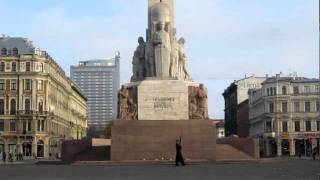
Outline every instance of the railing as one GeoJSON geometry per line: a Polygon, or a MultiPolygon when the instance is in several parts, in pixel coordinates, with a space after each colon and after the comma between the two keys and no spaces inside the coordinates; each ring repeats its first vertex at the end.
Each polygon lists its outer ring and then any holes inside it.
{"type": "Polygon", "coordinates": [[[47,111],[39,111],[25,110],[21,110],[17,112],[19,113],[17,114],[22,115],[40,115],[44,116],[49,115],[49,112],[47,111]]]}

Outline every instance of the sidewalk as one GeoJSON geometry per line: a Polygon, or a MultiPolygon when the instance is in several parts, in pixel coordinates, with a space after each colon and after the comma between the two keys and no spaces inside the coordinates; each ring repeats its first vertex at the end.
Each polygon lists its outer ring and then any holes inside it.
{"type": "Polygon", "coordinates": [[[38,161],[36,160],[25,160],[23,161],[15,161],[11,162],[5,161],[7,162],[0,161],[0,166],[5,165],[21,165],[30,164],[34,164],[38,161]]]}

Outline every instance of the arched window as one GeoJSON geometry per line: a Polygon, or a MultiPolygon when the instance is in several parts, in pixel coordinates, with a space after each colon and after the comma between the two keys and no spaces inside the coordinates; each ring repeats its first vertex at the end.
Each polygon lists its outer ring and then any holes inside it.
{"type": "Polygon", "coordinates": [[[7,55],[7,49],[6,48],[2,48],[1,53],[1,55],[7,55]]]}
{"type": "Polygon", "coordinates": [[[25,99],[25,110],[27,114],[29,114],[31,109],[31,108],[30,104],[31,106],[30,101],[29,99],[25,99]]]}
{"type": "Polygon", "coordinates": [[[39,109],[39,113],[43,113],[43,100],[40,100],[38,108],[39,109]]]}
{"type": "Polygon", "coordinates": [[[10,103],[10,114],[12,115],[16,114],[16,100],[14,99],[12,99],[10,103]]]}
{"type": "Polygon", "coordinates": [[[287,90],[286,86],[283,86],[282,89],[282,95],[286,95],[287,94],[287,90]]]}
{"type": "Polygon", "coordinates": [[[18,50],[15,46],[12,51],[13,56],[14,55],[18,55],[18,50]]]}

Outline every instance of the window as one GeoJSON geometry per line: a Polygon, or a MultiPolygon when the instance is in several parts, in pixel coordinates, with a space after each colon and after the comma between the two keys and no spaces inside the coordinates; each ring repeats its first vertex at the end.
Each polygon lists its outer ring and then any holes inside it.
{"type": "Polygon", "coordinates": [[[320,86],[318,84],[315,88],[315,90],[318,94],[320,91],[320,86]]]}
{"type": "Polygon", "coordinates": [[[45,131],[44,130],[44,120],[38,120],[37,126],[37,130],[41,132],[45,131]]]}
{"type": "Polygon", "coordinates": [[[44,66],[42,62],[40,65],[40,72],[44,72],[44,66]]]}
{"type": "Polygon", "coordinates": [[[311,103],[308,101],[306,101],[305,104],[305,112],[311,112],[311,103]]]}
{"type": "Polygon", "coordinates": [[[33,120],[28,120],[27,123],[27,130],[26,128],[27,132],[29,132],[31,131],[32,121],[33,120]]]}
{"type": "Polygon", "coordinates": [[[32,83],[31,79],[26,79],[25,82],[25,90],[31,90],[32,83]]]}
{"type": "Polygon", "coordinates": [[[4,80],[0,80],[0,90],[4,90],[5,84],[4,85],[4,80]]]}
{"type": "Polygon", "coordinates": [[[16,113],[16,100],[14,99],[12,99],[10,103],[10,113],[11,115],[15,115],[16,113]]]}
{"type": "Polygon", "coordinates": [[[319,112],[320,112],[320,102],[318,100],[316,103],[316,111],[319,112]]]}
{"type": "Polygon", "coordinates": [[[293,88],[293,92],[295,95],[299,94],[299,88],[300,87],[296,86],[294,87],[293,88]]]}
{"type": "Polygon", "coordinates": [[[25,109],[26,113],[30,113],[31,108],[30,104],[31,106],[30,101],[29,99],[25,99],[25,109]]]}
{"type": "Polygon", "coordinates": [[[6,63],[2,62],[0,64],[0,72],[5,72],[5,64],[6,63]]]}
{"type": "Polygon", "coordinates": [[[275,87],[273,88],[274,92],[274,95],[277,95],[277,88],[275,87]]]}
{"type": "Polygon", "coordinates": [[[2,119],[0,119],[0,131],[4,131],[4,120],[2,119]]]}
{"type": "Polygon", "coordinates": [[[266,131],[267,133],[272,132],[272,122],[271,121],[267,121],[266,124],[266,131]]]}
{"type": "Polygon", "coordinates": [[[287,95],[287,90],[286,86],[283,86],[282,89],[282,95],[287,95]]]}
{"type": "Polygon", "coordinates": [[[282,124],[282,131],[284,132],[288,132],[288,122],[287,121],[283,121],[282,124]]]}
{"type": "Polygon", "coordinates": [[[300,102],[294,102],[294,112],[300,112],[300,102]]]}
{"type": "Polygon", "coordinates": [[[304,93],[311,93],[311,87],[309,86],[305,86],[304,89],[304,93]]]}
{"type": "Polygon", "coordinates": [[[300,132],[300,121],[295,121],[294,126],[295,124],[295,132],[300,132]]]}
{"type": "Polygon", "coordinates": [[[39,80],[38,83],[38,91],[43,91],[43,80],[39,80]]]}
{"type": "Polygon", "coordinates": [[[31,70],[31,63],[30,62],[26,62],[26,72],[30,72],[31,70]]]}
{"type": "Polygon", "coordinates": [[[283,113],[287,113],[288,111],[288,103],[286,102],[282,102],[282,111],[283,113]]]}
{"type": "Polygon", "coordinates": [[[270,96],[270,91],[268,87],[267,90],[267,96],[270,96]]]}
{"type": "Polygon", "coordinates": [[[320,121],[317,121],[317,131],[320,131],[320,121]]]}
{"type": "Polygon", "coordinates": [[[306,129],[307,133],[309,131],[311,131],[311,121],[309,120],[305,122],[306,129]]]}
{"type": "Polygon", "coordinates": [[[269,103],[269,111],[270,113],[274,113],[274,103],[269,103]]]}
{"type": "Polygon", "coordinates": [[[43,113],[43,101],[42,99],[39,103],[39,108],[38,106],[39,109],[39,113],[43,113]]]}
{"type": "Polygon", "coordinates": [[[1,55],[7,55],[7,49],[6,48],[2,48],[1,53],[1,55]]]}
{"type": "Polygon", "coordinates": [[[4,100],[2,99],[0,99],[0,115],[4,115],[4,100]]]}
{"type": "Polygon", "coordinates": [[[16,131],[16,120],[10,120],[10,131],[13,131],[11,132],[16,131]]]}
{"type": "Polygon", "coordinates": [[[15,80],[11,80],[11,90],[16,90],[17,88],[17,81],[15,80]]]}
{"type": "Polygon", "coordinates": [[[16,72],[17,71],[16,66],[16,62],[12,62],[11,66],[12,64],[12,72],[16,72]]]}
{"type": "Polygon", "coordinates": [[[17,48],[15,46],[12,51],[13,55],[18,55],[18,53],[19,53],[17,48]]]}

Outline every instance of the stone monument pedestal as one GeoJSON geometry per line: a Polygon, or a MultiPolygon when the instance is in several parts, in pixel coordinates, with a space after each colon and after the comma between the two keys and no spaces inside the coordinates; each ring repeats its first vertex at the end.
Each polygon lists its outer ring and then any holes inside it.
{"type": "Polygon", "coordinates": [[[115,121],[112,132],[111,160],[114,161],[146,160],[174,160],[176,153],[175,144],[177,139],[182,138],[182,152],[186,160],[201,160],[216,161],[216,136],[215,127],[210,120],[191,120],[179,121],[175,120],[159,121],[154,120],[144,121],[139,120],[133,121],[127,120],[115,121]]]}

